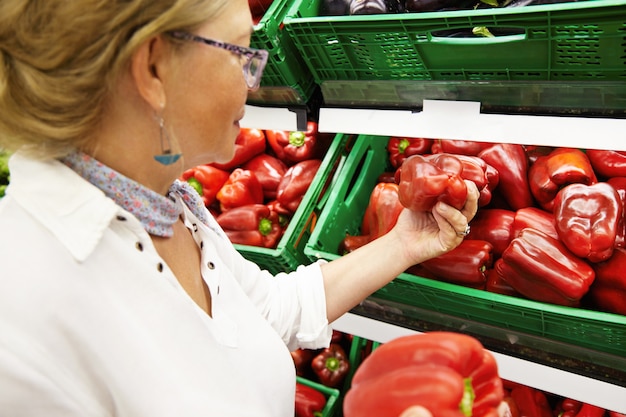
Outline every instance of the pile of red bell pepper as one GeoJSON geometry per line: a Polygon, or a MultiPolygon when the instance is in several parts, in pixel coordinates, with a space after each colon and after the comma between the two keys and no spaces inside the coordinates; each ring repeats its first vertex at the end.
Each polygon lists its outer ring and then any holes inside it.
{"type": "Polygon", "coordinates": [[[181,179],[190,183],[201,196],[205,205],[213,214],[218,222],[234,243],[275,249],[288,223],[298,208],[322,163],[322,159],[330,143],[331,136],[319,134],[317,130],[317,123],[310,121],[305,132],[295,132],[242,128],[235,142],[235,153],[233,158],[225,163],[218,163],[196,166],[184,172],[181,179]]]}
{"type": "Polygon", "coordinates": [[[621,273],[626,265],[626,152],[479,142],[471,141],[391,137],[388,143],[388,163],[378,185],[372,191],[369,204],[365,211],[359,235],[346,237],[340,244],[339,253],[346,253],[387,232],[395,223],[402,207],[428,212],[437,201],[443,201],[460,208],[464,203],[467,191],[463,180],[472,180],[480,191],[479,210],[470,224],[471,231],[462,244],[447,254],[412,267],[406,272],[475,288],[562,305],[583,307],[626,315],[626,274],[621,273]]]}

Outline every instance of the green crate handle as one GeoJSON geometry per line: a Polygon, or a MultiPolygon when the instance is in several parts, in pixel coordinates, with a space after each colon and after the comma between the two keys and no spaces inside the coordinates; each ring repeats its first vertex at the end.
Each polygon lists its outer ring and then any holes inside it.
{"type": "Polygon", "coordinates": [[[434,42],[439,44],[462,45],[478,45],[497,44],[509,42],[517,42],[527,40],[527,35],[526,33],[506,35],[494,35],[491,37],[484,36],[466,37],[459,37],[461,38],[436,36],[432,32],[427,35],[430,42],[434,42]]]}

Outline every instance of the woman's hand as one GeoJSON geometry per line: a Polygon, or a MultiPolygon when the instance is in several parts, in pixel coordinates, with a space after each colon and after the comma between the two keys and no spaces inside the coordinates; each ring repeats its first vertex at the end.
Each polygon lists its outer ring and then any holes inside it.
{"type": "Polygon", "coordinates": [[[433,258],[453,249],[461,243],[471,220],[477,212],[478,206],[479,191],[474,183],[470,181],[465,181],[468,189],[468,197],[464,206],[460,211],[442,202],[438,202],[431,212],[417,212],[406,209],[400,214],[396,226],[391,231],[399,241],[403,242],[407,264],[412,265],[420,263],[425,260],[433,258]]]}

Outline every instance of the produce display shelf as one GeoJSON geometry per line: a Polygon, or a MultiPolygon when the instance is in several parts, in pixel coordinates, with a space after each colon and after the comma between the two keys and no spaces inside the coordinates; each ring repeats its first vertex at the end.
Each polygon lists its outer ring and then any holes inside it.
{"type": "Polygon", "coordinates": [[[291,39],[287,34],[283,25],[283,20],[293,0],[274,0],[259,22],[254,27],[250,44],[252,48],[265,49],[270,53],[262,78],[261,86],[258,90],[249,92],[248,103],[256,104],[305,105],[315,92],[316,85],[303,58],[301,57],[291,39]]]}
{"type": "MultiPolygon", "coordinates": [[[[561,306],[474,289],[404,273],[372,295],[376,298],[423,309],[516,332],[525,333],[564,343],[621,357],[626,357],[626,316],[578,308],[561,306]]],[[[341,240],[348,234],[358,234],[364,212],[379,175],[389,169],[386,145],[388,137],[358,135],[341,172],[341,178],[334,186],[304,249],[305,254],[312,260],[321,259],[333,260],[339,257],[338,251],[341,240]]]]}

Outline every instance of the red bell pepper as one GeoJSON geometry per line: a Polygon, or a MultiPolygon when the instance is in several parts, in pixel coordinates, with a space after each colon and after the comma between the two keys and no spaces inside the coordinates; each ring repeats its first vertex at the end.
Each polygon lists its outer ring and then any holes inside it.
{"type": "Polygon", "coordinates": [[[288,169],[278,186],[276,199],[281,206],[293,213],[297,210],[305,194],[313,181],[322,161],[317,159],[309,159],[295,164],[288,169]]]}
{"type": "Polygon", "coordinates": [[[279,159],[266,153],[262,153],[254,157],[242,165],[242,169],[253,171],[261,184],[263,190],[265,200],[271,200],[276,198],[277,190],[279,184],[287,170],[286,164],[279,159]]]}
{"type": "Polygon", "coordinates": [[[459,246],[437,257],[428,260],[421,263],[421,265],[432,273],[437,279],[475,288],[484,289],[486,282],[486,271],[493,266],[493,259],[492,246],[489,242],[480,240],[472,240],[464,239],[459,246]]]}
{"type": "Polygon", "coordinates": [[[399,168],[407,157],[418,154],[427,154],[431,152],[431,147],[434,141],[433,139],[404,137],[391,137],[388,142],[387,147],[389,155],[389,160],[392,167],[396,169],[399,168]]]}
{"type": "Polygon", "coordinates": [[[283,233],[283,228],[280,226],[277,214],[271,211],[266,205],[260,204],[252,204],[233,208],[222,213],[216,219],[218,224],[222,227],[232,243],[253,246],[269,248],[275,248],[279,240],[283,233]]]}
{"type": "Polygon", "coordinates": [[[575,417],[578,412],[579,412],[581,408],[583,403],[580,401],[569,398],[562,398],[557,404],[554,410],[555,417],[575,417]]]}
{"type": "Polygon", "coordinates": [[[479,207],[483,207],[489,204],[491,201],[493,191],[497,186],[499,182],[499,173],[493,167],[486,163],[483,159],[476,156],[469,155],[455,154],[454,156],[461,160],[463,164],[463,169],[461,174],[462,178],[474,182],[480,194],[478,202],[479,207]]]}
{"type": "Polygon", "coordinates": [[[239,133],[235,141],[235,150],[234,157],[229,161],[225,163],[212,163],[211,165],[226,171],[230,171],[240,166],[255,156],[262,153],[266,150],[266,139],[264,131],[259,129],[241,128],[239,133]]]}
{"type": "Polygon", "coordinates": [[[587,403],[583,403],[580,409],[576,415],[576,417],[604,417],[607,410],[601,407],[597,406],[587,403]]]}
{"type": "Polygon", "coordinates": [[[491,268],[486,271],[486,281],[485,290],[489,292],[506,295],[513,296],[521,296],[518,292],[505,281],[500,276],[497,272],[495,268],[491,268]]]}
{"type": "Polygon", "coordinates": [[[522,385],[516,387],[511,390],[511,397],[515,402],[519,410],[521,416],[528,417],[552,417],[552,409],[545,394],[541,391],[531,387],[522,385]]]}
{"type": "Polygon", "coordinates": [[[216,196],[218,192],[228,179],[231,173],[210,165],[200,165],[184,171],[181,177],[181,180],[186,181],[195,189],[202,198],[205,206],[208,207],[216,201],[216,196]]]}
{"type": "Polygon", "coordinates": [[[588,291],[595,278],[595,273],[592,267],[584,260],[575,255],[561,242],[538,230],[528,228],[523,230],[511,243],[495,263],[495,267],[501,278],[522,295],[534,300],[568,306],[578,306],[580,300],[588,291]]]}
{"type": "Polygon", "coordinates": [[[317,139],[318,129],[317,123],[310,121],[307,124],[307,131],[301,131],[266,130],[267,141],[277,157],[289,165],[309,159],[315,159],[318,157],[317,153],[318,143],[317,139]]]}
{"type": "Polygon", "coordinates": [[[523,145],[528,158],[529,164],[533,164],[539,157],[547,155],[552,152],[556,148],[551,146],[529,145],[523,145]]]}
{"type": "Polygon", "coordinates": [[[516,211],[512,228],[512,238],[518,237],[522,230],[528,228],[532,228],[543,232],[555,239],[561,239],[557,233],[553,214],[537,207],[526,207],[516,211]]]}
{"type": "Polygon", "coordinates": [[[618,226],[617,230],[616,239],[615,243],[616,247],[626,247],[626,177],[612,177],[607,180],[607,183],[611,185],[617,192],[620,198],[623,208],[622,217],[618,226]]]}
{"type": "Polygon", "coordinates": [[[323,393],[310,386],[297,382],[296,382],[295,405],[295,417],[321,417],[327,402],[327,400],[323,393]]]}
{"type": "Polygon", "coordinates": [[[528,179],[532,194],[539,205],[548,211],[552,211],[555,198],[559,190],[569,184],[578,183],[589,185],[596,183],[597,179],[590,162],[585,153],[578,149],[572,148],[557,148],[549,154],[538,158],[535,163],[531,165],[528,174],[528,179]]]}
{"type": "Polygon", "coordinates": [[[338,252],[339,255],[344,255],[349,253],[361,247],[370,242],[370,235],[346,235],[340,242],[338,252]]]}
{"type": "Polygon", "coordinates": [[[484,149],[492,145],[492,143],[463,140],[438,139],[434,141],[431,153],[446,153],[455,154],[472,155],[476,156],[484,149]]]}
{"type": "Polygon", "coordinates": [[[498,171],[499,175],[499,184],[497,190],[513,211],[522,208],[535,205],[533,199],[527,178],[528,174],[528,160],[523,146],[518,144],[498,143],[500,144],[494,144],[482,150],[478,155],[482,159],[498,171]]]}
{"type": "Polygon", "coordinates": [[[616,177],[626,177],[626,152],[622,151],[586,149],[586,154],[595,173],[599,176],[607,178],[616,177]]]}
{"type": "Polygon", "coordinates": [[[481,208],[471,221],[470,233],[466,236],[466,240],[481,240],[489,242],[492,246],[493,255],[496,258],[500,257],[513,238],[512,228],[515,216],[515,212],[510,210],[494,208],[481,208]]]}
{"type": "Polygon", "coordinates": [[[585,258],[592,262],[600,262],[606,260],[612,255],[616,242],[617,230],[623,215],[622,203],[618,193],[612,186],[605,182],[600,182],[590,185],[576,183],[567,185],[558,192],[554,200],[553,210],[556,228],[561,240],[569,250],[579,257],[585,258]]]}
{"type": "Polygon", "coordinates": [[[357,369],[353,377],[351,387],[344,397],[343,409],[345,417],[372,415],[383,417],[390,416],[396,417],[410,405],[422,405],[431,411],[435,417],[464,416],[473,416],[477,417],[496,415],[496,410],[503,398],[502,382],[499,376],[496,361],[477,339],[464,334],[440,331],[399,337],[378,347],[367,357],[357,369]]]}
{"type": "Polygon", "coordinates": [[[399,200],[399,186],[394,183],[378,183],[372,191],[364,219],[362,229],[366,231],[369,235],[371,241],[387,233],[394,227],[401,212],[404,208],[399,200]]]}
{"type": "Polygon", "coordinates": [[[457,158],[452,155],[443,153],[427,157],[420,155],[414,155],[406,159],[399,171],[399,199],[403,206],[415,211],[430,211],[437,201],[442,201],[458,209],[463,207],[467,198],[467,187],[461,175],[463,168],[463,163],[457,158]]]}
{"type": "Polygon", "coordinates": [[[311,366],[312,370],[323,385],[330,387],[338,387],[345,379],[350,369],[350,364],[349,359],[341,345],[335,343],[331,343],[328,348],[325,348],[312,359],[311,366]]]}
{"type": "Polygon", "coordinates": [[[626,249],[622,248],[616,248],[611,257],[605,261],[593,265],[596,277],[589,291],[589,297],[591,301],[598,309],[619,314],[626,315],[626,249]]]}
{"type": "Polygon", "coordinates": [[[290,352],[295,366],[296,371],[296,375],[301,376],[307,376],[311,368],[310,368],[312,360],[315,355],[315,351],[311,349],[298,348],[294,351],[290,352]]]}
{"type": "Polygon", "coordinates": [[[264,200],[263,190],[259,181],[254,172],[240,168],[237,168],[230,173],[230,175],[228,179],[217,193],[216,197],[220,204],[221,211],[225,211],[237,207],[252,204],[262,204],[264,200]]]}

